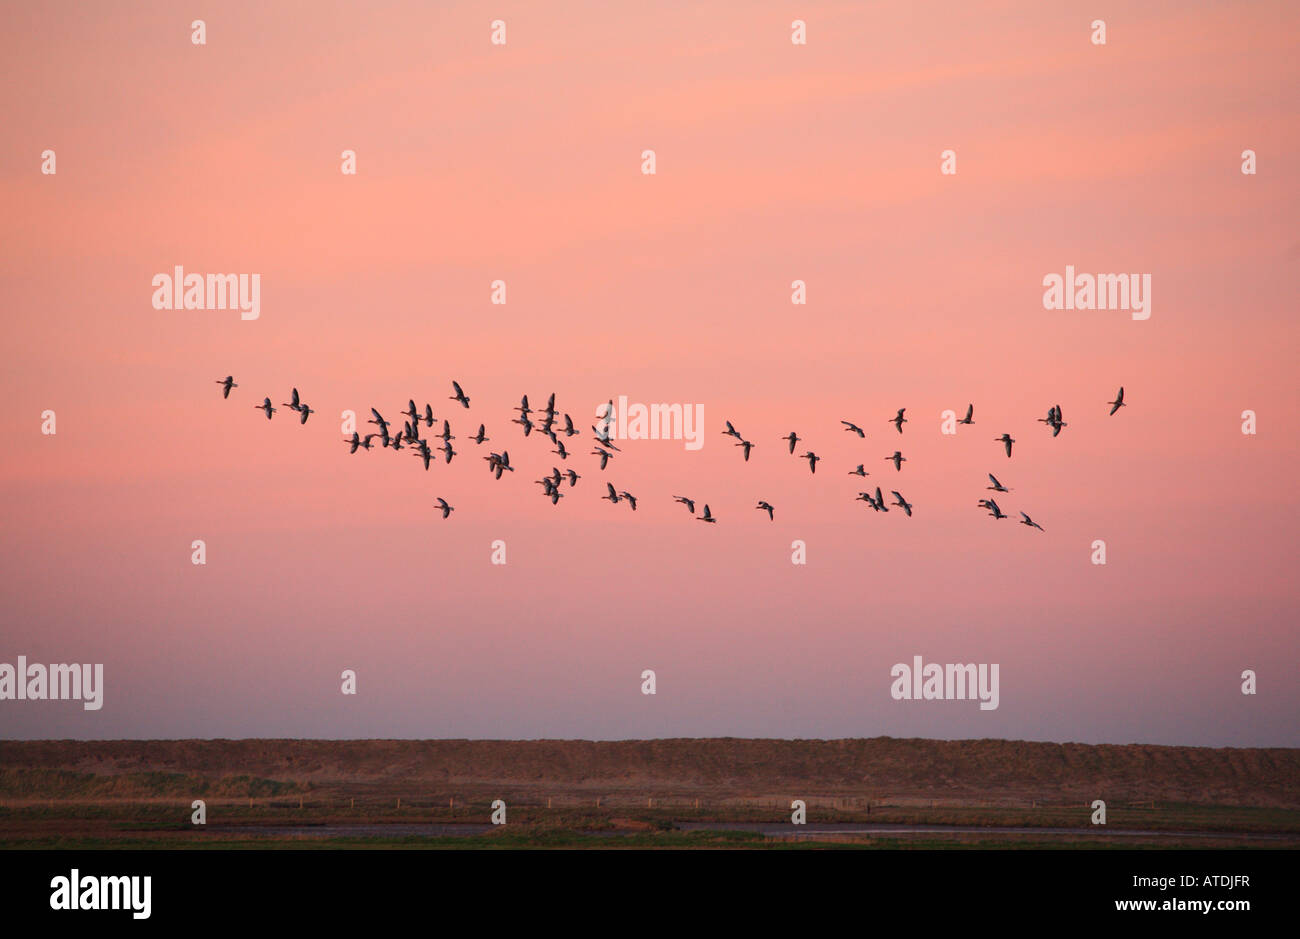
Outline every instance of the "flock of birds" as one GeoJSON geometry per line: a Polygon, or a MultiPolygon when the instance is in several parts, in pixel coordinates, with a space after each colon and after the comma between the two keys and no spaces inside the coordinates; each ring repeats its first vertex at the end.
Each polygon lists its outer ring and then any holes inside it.
{"type": "MultiPolygon", "coordinates": [[[[437,422],[429,402],[420,411],[414,399],[409,400],[402,429],[393,434],[389,421],[372,406],[370,424],[376,425],[376,432],[361,435],[356,431],[342,440],[353,455],[360,449],[371,450],[378,443],[379,449],[410,449],[427,470],[435,460],[434,450],[440,451],[448,465],[459,452],[450,443],[456,438],[447,419],[441,421],[441,432],[421,437],[421,425],[432,431],[437,422]]],[[[564,440],[580,434],[567,412],[560,423],[554,393],[550,394],[546,407],[536,412],[524,394],[512,423],[520,425],[525,439],[535,431],[555,445],[551,452],[566,461],[571,453],[564,440]]],[[[591,456],[598,457],[601,472],[621,451],[609,434],[615,416],[612,399],[599,424],[591,427],[594,437],[591,456]]],[[[566,481],[570,491],[582,477],[575,470],[552,467],[552,473],[535,481],[553,505],[560,503],[566,481]]],[[[890,491],[895,501],[886,501],[879,486],[873,491],[860,491],[855,501],[863,501],[876,512],[888,512],[892,504],[911,518],[914,506],[897,490],[890,491]]],[[[505,472],[515,472],[507,449],[484,456],[490,473],[499,481],[505,472]]],[[[674,495],[674,501],[685,506],[693,517],[707,524],[718,522],[707,502],[698,516],[695,499],[674,495]]],[[[606,482],[606,495],[599,497],[614,504],[626,502],[633,512],[637,509],[637,497],[606,482]]],[[[297,413],[301,425],[315,412],[301,398],[296,386],[284,406],[297,413]]],[[[721,434],[735,438],[747,463],[755,444],[744,438],[728,419],[721,434]]],[[[1039,422],[1049,425],[1055,438],[1065,426],[1060,405],[1054,405],[1039,422]]],[[[996,521],[1007,517],[993,496],[977,502],[996,521]]],[[[468,410],[471,401],[457,381],[452,382],[454,394],[448,397],[468,410]]],[[[215,382],[222,386],[222,399],[229,398],[232,389],[239,387],[232,375],[215,382]]],[[[785,441],[792,457],[803,438],[793,431],[779,439],[785,441]]],[[[433,504],[445,521],[455,509],[440,496],[433,504]]],[[[269,421],[278,410],[267,396],[257,407],[269,421]]],[[[900,408],[888,422],[902,435],[906,408],[900,408]]],[[[1015,439],[1005,432],[994,440],[1003,444],[1007,458],[1011,458],[1015,439]]],[[[489,441],[482,422],[468,440],[479,446],[489,441]]],[[[840,420],[845,431],[865,439],[866,431],[856,423],[840,420]]],[[[1125,405],[1122,386],[1110,403],[1110,417],[1125,405]]],[[[812,474],[822,458],[809,449],[798,457],[807,460],[812,474]]],[[[988,489],[997,494],[1011,492],[990,472],[988,489]]],[[[898,450],[886,458],[898,473],[907,458],[898,450]]],[[[765,512],[772,522],[776,511],[770,502],[760,499],[754,509],[765,512]]],[[[974,404],[970,404],[958,424],[973,425],[974,404]]],[[[1030,516],[1021,510],[1021,524],[1044,531],[1030,516]]],[[[864,477],[870,474],[862,463],[848,474],[864,477]]]]}

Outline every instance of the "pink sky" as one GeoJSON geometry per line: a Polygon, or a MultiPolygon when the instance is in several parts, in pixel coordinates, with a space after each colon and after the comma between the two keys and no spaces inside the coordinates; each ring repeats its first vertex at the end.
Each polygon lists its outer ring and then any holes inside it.
{"type": "Polygon", "coordinates": [[[1292,3],[1022,3],[965,4],[228,4],[186,11],[165,3],[5,7],[0,22],[8,79],[0,95],[4,326],[0,661],[104,662],[105,704],[0,701],[0,737],[395,737],[928,736],[1252,746],[1299,746],[1296,379],[1298,8],[1292,3]],[[577,437],[569,463],[584,479],[554,508],[531,482],[560,461],[509,421],[521,393],[539,407],[551,391],[584,429],[607,397],[704,405],[706,446],[630,441],[604,474],[577,437]],[[410,396],[451,420],[461,455],[424,473],[407,453],[347,453],[338,430],[341,410],[399,412],[410,396]],[[933,662],[1000,663],[1000,706],[891,700],[889,668],[918,654],[933,662]],[[1069,264],[1084,272],[1150,272],[1153,315],[1043,309],[1041,278],[1069,264]],[[190,272],[260,272],[263,312],[153,310],[151,277],[180,263],[190,272]],[[856,462],[916,505],[913,519],[856,504],[856,462]],[[1012,488],[1003,509],[1028,511],[1047,531],[988,519],[976,505],[991,471],[1012,488]],[[252,410],[265,394],[279,405],[295,384],[317,412],[305,427],[252,410]],[[794,428],[824,460],[814,477],[778,438],[794,428]],[[497,483],[478,457],[506,445],[519,471],[497,483]],[[939,413],[971,403],[977,424],[942,436],[939,413]],[[599,500],[606,478],[640,497],[637,513],[599,500]],[[698,525],[670,495],[709,501],[719,524],[698,525]],[[727,418],[757,445],[748,465],[719,429],[727,418]],[[1036,419],[1059,402],[1069,425],[1056,440],[1036,419]],[[468,412],[446,399],[456,377],[473,400],[468,412]],[[341,696],[339,672],[357,669],[360,694],[341,696]],[[208,45],[191,45],[189,21],[206,17],[208,45]],[[1122,383],[1130,405],[1111,419],[1105,406],[1122,383]],[[224,402],[213,380],[232,372],[241,386],[224,402]],[[1259,695],[1239,693],[1244,668],[1259,670],[1259,695]],[[789,43],[793,18],[808,22],[808,46],[789,43]],[[1007,430],[1019,441],[1010,461],[992,439],[1007,430]],[[657,670],[658,695],[640,694],[642,669],[657,670]],[[886,421],[904,405],[911,420],[901,438],[886,421]],[[358,176],[339,173],[342,150],[357,151],[358,176]],[[940,152],[957,151],[957,176],[940,175],[940,152]],[[808,282],[808,305],[790,305],[793,279],[808,282]],[[790,564],[792,539],[808,543],[808,565],[790,564]],[[1107,541],[1108,565],[1089,563],[1093,539],[1107,541]],[[495,18],[507,21],[507,46],[488,43],[495,18]],[[58,435],[40,434],[42,410],[57,411],[58,435]],[[207,541],[207,566],[189,563],[194,538],[207,541]],[[1259,434],[1240,433],[1242,410],[1258,412],[1259,434]],[[508,564],[490,565],[492,540],[506,540],[508,564]],[[1107,45],[1089,42],[1094,18],[1107,20],[1107,45]],[[645,148],[657,150],[658,175],[639,172],[645,148]],[[508,304],[488,302],[496,278],[508,282],[508,304]],[[57,151],[57,176],[39,172],[44,149],[57,151]],[[1258,175],[1239,171],[1246,148],[1258,152],[1258,175]],[[431,505],[441,495],[458,509],[445,523],[431,505]],[[910,460],[898,474],[883,459],[899,447],[910,460]],[[482,420],[493,444],[466,440],[482,420]]]}

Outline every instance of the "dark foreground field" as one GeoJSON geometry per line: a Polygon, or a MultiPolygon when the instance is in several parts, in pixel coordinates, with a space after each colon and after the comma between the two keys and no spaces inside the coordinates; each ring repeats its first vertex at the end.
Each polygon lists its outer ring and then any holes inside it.
{"type": "Polygon", "coordinates": [[[0,845],[7,847],[489,847],[1039,847],[1300,847],[1300,750],[1077,745],[988,740],[946,741],[883,738],[821,741],[720,738],[640,741],[320,741],[314,740],[0,741],[0,845]],[[791,800],[807,803],[807,826],[790,825],[791,800]],[[507,804],[507,825],[491,826],[491,803],[499,798],[507,804]],[[1107,825],[1091,825],[1092,801],[1106,801],[1107,825]],[[190,824],[194,799],[206,802],[207,825],[190,824]]]}

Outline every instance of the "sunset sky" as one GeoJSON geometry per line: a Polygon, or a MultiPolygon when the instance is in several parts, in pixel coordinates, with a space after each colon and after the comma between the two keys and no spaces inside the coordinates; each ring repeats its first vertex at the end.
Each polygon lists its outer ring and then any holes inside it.
{"type": "Polygon", "coordinates": [[[1233,746],[1300,746],[1297,432],[1300,7],[1291,2],[739,3],[269,3],[4,4],[0,11],[5,80],[0,96],[0,276],[6,357],[0,414],[0,662],[104,662],[104,703],[0,701],[0,737],[938,737],[1233,746]],[[409,397],[451,420],[458,458],[424,471],[408,452],[346,452],[339,415],[375,406],[396,424],[409,397]],[[619,394],[634,402],[703,404],[706,445],[630,440],[602,474],[589,444],[596,406],[619,394]],[[913,659],[1000,664],[1000,707],[890,699],[890,666],[913,659]],[[1152,314],[1044,310],[1042,278],[1069,266],[1085,272],[1150,273],[1152,314]],[[261,274],[261,313],[153,309],[151,278],[178,265],[190,272],[261,274]],[[567,463],[509,421],[522,393],[538,409],[551,391],[580,428],[567,463]],[[877,514],[853,499],[864,483],[904,492],[916,514],[877,514]],[[583,475],[557,507],[532,483],[554,465],[583,475]],[[269,422],[252,406],[286,401],[294,385],[316,412],[303,427],[285,407],[269,422]],[[978,507],[991,471],[1010,488],[997,523],[978,507]],[[814,476],[779,438],[794,429],[823,459],[814,476]],[[480,457],[505,446],[519,470],[494,481],[480,457]],[[941,435],[940,413],[971,404],[976,424],[941,435]],[[599,500],[607,480],[639,497],[637,512],[599,500]],[[675,494],[710,503],[717,525],[694,522],[675,494]],[[756,445],[749,463],[721,430],[727,419],[756,445]],[[1069,424],[1057,438],[1038,420],[1056,403],[1069,424]],[[342,669],[357,670],[358,695],[340,694],[342,669]],[[1258,670],[1258,695],[1241,694],[1242,670],[1258,670]],[[473,401],[468,411],[448,399],[455,378],[473,401]],[[206,19],[207,45],[191,44],[191,19],[206,19]],[[790,43],[792,19],[807,21],[807,46],[790,43]],[[214,381],[230,373],[240,385],[225,401],[214,381]],[[657,671],[657,695],[640,694],[645,668],[657,671]],[[192,540],[207,542],[207,565],[191,564],[192,540]],[[489,42],[493,19],[507,22],[506,45],[489,42]],[[507,542],[507,564],[489,563],[494,539],[507,542]],[[807,305],[791,305],[793,280],[807,282],[807,305]],[[901,437],[887,421],[903,406],[910,421],[901,437]],[[807,542],[807,565],[791,564],[793,540],[807,542]],[[57,174],[41,174],[43,150],[57,151],[57,174]],[[957,152],[957,174],[939,173],[945,149],[957,152]],[[1245,409],[1258,413],[1258,434],[1240,432],[1245,409]],[[40,433],[45,409],[57,412],[57,435],[40,433]],[[1107,542],[1107,565],[1090,563],[1095,539],[1107,542]],[[489,302],[495,279],[507,282],[507,304],[489,302]],[[1244,149],[1257,152],[1257,175],[1241,173],[1244,149]],[[339,172],[346,149],[357,152],[357,175],[339,172]],[[1106,20],[1107,44],[1091,42],[1093,19],[1106,20]],[[657,174],[640,172],[644,149],[656,151],[657,174]],[[432,505],[441,496],[457,508],[444,522],[432,505]],[[1120,384],[1129,406],[1106,414],[1120,384]],[[1010,461],[994,437],[1017,438],[1010,461]],[[1045,532],[1015,523],[1023,508],[1045,532]],[[483,421],[491,443],[467,439],[483,421]]]}

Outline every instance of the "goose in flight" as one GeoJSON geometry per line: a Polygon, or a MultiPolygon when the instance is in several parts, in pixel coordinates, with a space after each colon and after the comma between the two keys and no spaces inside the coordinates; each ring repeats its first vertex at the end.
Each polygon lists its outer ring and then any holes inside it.
{"type": "Polygon", "coordinates": [[[798,437],[796,433],[792,431],[791,433],[781,439],[788,441],[789,448],[789,452],[792,456],[794,453],[796,444],[802,440],[802,438],[798,437]]]}
{"type": "Polygon", "coordinates": [[[870,492],[860,492],[854,501],[864,501],[872,508],[878,511],[880,510],[870,492]]]}
{"type": "Polygon", "coordinates": [[[522,414],[520,415],[526,416],[532,412],[529,406],[527,395],[526,394],[522,396],[521,405],[514,409],[518,411],[522,414]]]}
{"type": "Polygon", "coordinates": [[[513,419],[512,422],[523,426],[525,437],[529,436],[534,426],[532,422],[526,414],[521,414],[521,417],[517,419],[513,419]]]}
{"type": "Polygon", "coordinates": [[[565,426],[562,432],[567,436],[572,436],[580,433],[574,426],[571,418],[569,414],[565,413],[564,418],[565,426]]]}
{"type": "Polygon", "coordinates": [[[870,474],[865,469],[863,464],[858,464],[855,470],[849,471],[849,475],[865,476],[870,474]]]}
{"type": "Polygon", "coordinates": [[[362,445],[362,443],[358,433],[354,431],[350,439],[345,437],[343,443],[350,445],[350,454],[354,454],[358,448],[362,445]]]}
{"type": "Polygon", "coordinates": [[[440,496],[435,503],[436,507],[441,510],[443,519],[447,519],[452,511],[454,511],[454,507],[450,505],[440,496]]]}
{"type": "Polygon", "coordinates": [[[263,403],[254,407],[265,411],[268,420],[272,419],[272,414],[277,410],[270,402],[269,397],[265,397],[263,403]]]}
{"type": "Polygon", "coordinates": [[[389,445],[395,450],[401,450],[404,437],[404,431],[399,431],[392,439],[389,445]]]}
{"type": "Polygon", "coordinates": [[[552,505],[557,505],[559,500],[563,495],[558,488],[552,487],[549,492],[549,495],[551,499],[552,505]]]}
{"type": "Polygon", "coordinates": [[[897,471],[901,471],[901,462],[907,461],[907,458],[903,457],[900,451],[896,451],[892,456],[884,458],[885,460],[894,462],[897,471]]]}
{"type": "Polygon", "coordinates": [[[840,423],[844,425],[846,431],[855,433],[861,438],[865,437],[865,431],[857,425],[850,422],[841,420],[840,423]]]}
{"type": "Polygon", "coordinates": [[[679,496],[673,496],[674,501],[685,505],[693,515],[695,512],[695,503],[693,499],[679,496]]]}
{"type": "Polygon", "coordinates": [[[603,470],[606,468],[608,461],[612,456],[612,454],[598,447],[592,451],[591,455],[595,455],[600,457],[600,469],[603,470]]]}
{"type": "Polygon", "coordinates": [[[968,425],[973,424],[973,404],[968,404],[968,408],[965,417],[956,423],[968,425]]]}
{"type": "Polygon", "coordinates": [[[282,406],[290,408],[292,410],[297,411],[301,408],[301,403],[298,389],[294,387],[291,394],[291,402],[282,403],[282,406]]]}
{"type": "Polygon", "coordinates": [[[708,504],[705,503],[703,515],[699,516],[697,520],[709,523],[716,523],[716,519],[711,514],[710,508],[708,504]]]}
{"type": "Polygon", "coordinates": [[[596,434],[597,442],[600,446],[612,451],[621,452],[621,448],[617,447],[609,436],[607,428],[602,428],[602,431],[597,431],[594,425],[592,429],[596,434]]]}
{"type": "Polygon", "coordinates": [[[428,445],[427,441],[421,440],[418,451],[414,455],[423,460],[424,469],[427,471],[433,458],[432,453],[428,445]]]}
{"type": "Polygon", "coordinates": [[[457,455],[457,451],[454,450],[449,440],[444,442],[442,449],[445,455],[445,461],[448,465],[452,460],[453,456],[457,455]]]}
{"type": "Polygon", "coordinates": [[[892,504],[896,505],[902,508],[908,517],[912,517],[912,505],[906,501],[902,495],[897,490],[891,490],[891,493],[896,497],[896,501],[892,504]]]}
{"type": "Polygon", "coordinates": [[[995,440],[1003,443],[1005,447],[1007,457],[1010,458],[1012,453],[1012,446],[1015,441],[1008,433],[1004,433],[1001,437],[995,439],[995,440]]]}
{"type": "Polygon", "coordinates": [[[500,479],[503,471],[508,470],[513,472],[515,468],[508,466],[508,452],[500,455],[494,452],[482,458],[489,463],[489,471],[494,474],[496,479],[500,479]]]}
{"type": "Polygon", "coordinates": [[[993,484],[994,485],[985,488],[997,492],[1010,492],[1011,490],[1003,486],[997,478],[989,472],[988,477],[993,484]]]}
{"type": "Polygon", "coordinates": [[[431,406],[426,402],[424,417],[423,418],[428,428],[432,428],[435,421],[431,406]]]}
{"type": "Polygon", "coordinates": [[[441,434],[439,436],[446,442],[456,438],[451,434],[448,420],[444,420],[441,434]]]}
{"type": "Polygon", "coordinates": [[[774,509],[772,505],[765,501],[759,501],[755,508],[767,512],[769,516],[769,521],[774,520],[774,509]]]}
{"type": "Polygon", "coordinates": [[[726,429],[721,433],[735,437],[738,440],[743,440],[742,436],[736,430],[731,422],[727,419],[726,424],[726,429]]]}
{"type": "Polygon", "coordinates": [[[214,382],[223,385],[223,399],[228,398],[231,389],[238,386],[234,381],[233,376],[228,376],[224,379],[218,380],[214,382]]]}
{"type": "Polygon", "coordinates": [[[636,511],[636,497],[626,491],[622,491],[620,494],[621,498],[629,502],[633,511],[636,511]]]}
{"type": "Polygon", "coordinates": [[[1052,428],[1054,437],[1058,435],[1062,427],[1068,425],[1062,420],[1060,406],[1056,405],[1050,408],[1046,418],[1039,418],[1037,422],[1042,422],[1047,424],[1052,428]]]}
{"type": "Polygon", "coordinates": [[[481,423],[476,435],[470,438],[477,444],[481,444],[490,439],[485,436],[485,429],[484,424],[481,423]]]}
{"type": "Polygon", "coordinates": [[[571,488],[575,486],[577,481],[582,476],[571,469],[569,469],[564,472],[568,479],[569,484],[571,488]]]}
{"type": "Polygon", "coordinates": [[[1020,514],[1022,518],[1021,524],[1037,528],[1041,531],[1045,531],[1039,524],[1035,522],[1025,513],[1021,510],[1020,514]]]}
{"type": "Polygon", "coordinates": [[[418,422],[421,418],[420,412],[419,412],[413,399],[408,400],[408,410],[400,412],[403,415],[409,417],[413,421],[418,422]]]}
{"type": "Polygon", "coordinates": [[[873,507],[879,511],[888,512],[889,508],[884,499],[880,488],[876,487],[875,494],[874,503],[873,507]]]}
{"type": "Polygon", "coordinates": [[[801,458],[808,459],[811,472],[815,474],[815,468],[816,464],[821,458],[811,451],[807,451],[801,458]]]}
{"type": "Polygon", "coordinates": [[[1113,406],[1112,407],[1109,413],[1112,417],[1120,407],[1125,406],[1124,397],[1124,388],[1120,386],[1116,399],[1113,401],[1107,403],[1113,406]]]}
{"type": "Polygon", "coordinates": [[[1068,425],[1062,418],[1062,411],[1060,405],[1058,404],[1054,406],[1055,420],[1052,425],[1053,431],[1053,437],[1058,435],[1063,427],[1068,425]]]}
{"type": "Polygon", "coordinates": [[[747,463],[749,459],[751,449],[753,445],[751,442],[742,439],[736,446],[744,447],[744,459],[747,463]]]}
{"type": "Polygon", "coordinates": [[[563,459],[567,459],[568,453],[567,449],[566,449],[562,440],[555,438],[556,448],[550,452],[558,454],[563,459]]]}
{"type": "Polygon", "coordinates": [[[451,400],[458,400],[465,408],[469,408],[470,404],[470,399],[464,395],[460,385],[455,381],[453,379],[453,384],[456,394],[448,397],[451,400]]]}
{"type": "Polygon", "coordinates": [[[314,409],[312,409],[304,403],[297,408],[300,415],[300,424],[305,424],[310,414],[315,413],[314,409]]]}
{"type": "Polygon", "coordinates": [[[994,499],[988,499],[985,506],[989,510],[989,514],[996,519],[1006,518],[1007,516],[1003,513],[998,504],[994,499]]]}
{"type": "Polygon", "coordinates": [[[370,423],[375,424],[380,427],[385,434],[386,437],[388,423],[376,409],[372,407],[372,413],[375,417],[367,422],[370,423]]]}
{"type": "Polygon", "coordinates": [[[896,428],[900,434],[903,433],[902,424],[908,421],[904,418],[905,408],[900,408],[895,418],[890,421],[890,422],[895,424],[896,428]]]}
{"type": "Polygon", "coordinates": [[[602,499],[610,501],[613,505],[620,501],[620,497],[612,484],[607,482],[607,495],[601,497],[602,499]]]}

